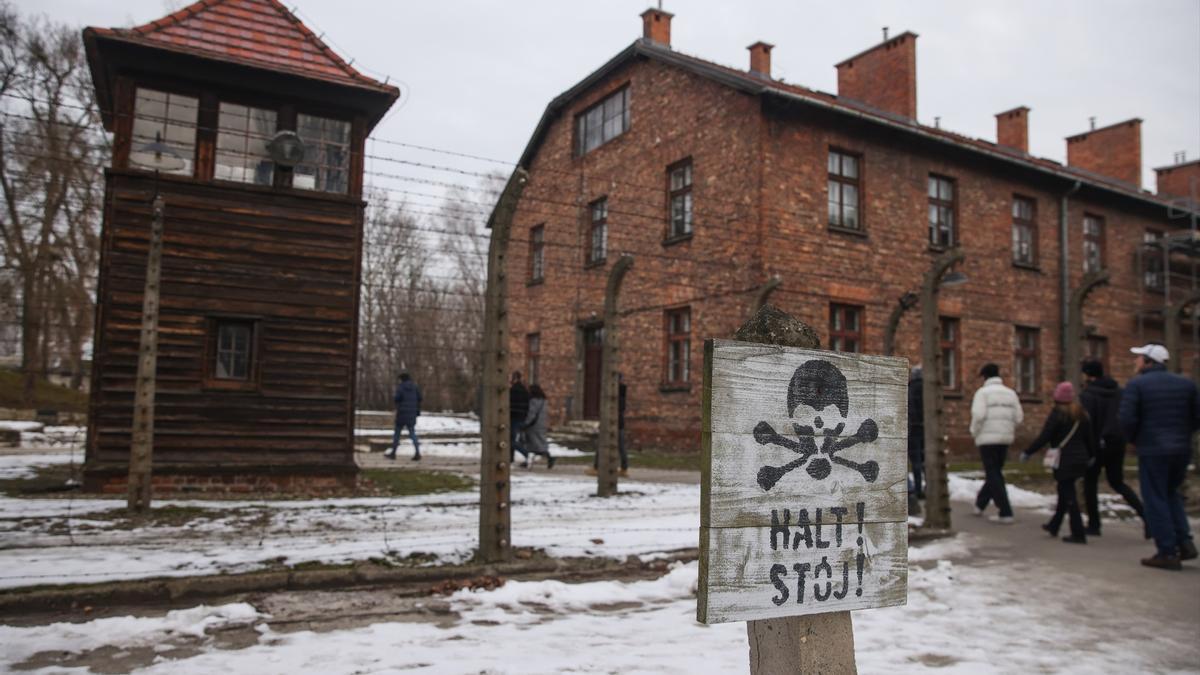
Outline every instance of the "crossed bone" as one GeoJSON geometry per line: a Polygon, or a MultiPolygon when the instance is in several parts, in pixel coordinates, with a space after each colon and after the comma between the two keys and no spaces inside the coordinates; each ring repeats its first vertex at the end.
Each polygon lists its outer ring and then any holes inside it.
{"type": "Polygon", "coordinates": [[[757,475],[758,484],[765,490],[770,490],[787,473],[808,463],[806,470],[814,479],[822,480],[831,473],[831,461],[859,472],[867,482],[874,482],[878,476],[879,466],[873,459],[860,463],[837,456],[836,453],[862,443],[873,442],[878,438],[877,423],[871,419],[865,419],[852,437],[836,438],[844,430],[844,423],[839,423],[835,428],[822,430],[823,440],[819,452],[816,445],[813,427],[793,423],[793,428],[799,440],[795,440],[779,435],[767,421],[760,421],[753,431],[755,440],[760,444],[772,444],[781,446],[798,453],[800,457],[782,466],[762,466],[757,475]],[[829,457],[819,457],[808,462],[818,452],[829,457]]]}

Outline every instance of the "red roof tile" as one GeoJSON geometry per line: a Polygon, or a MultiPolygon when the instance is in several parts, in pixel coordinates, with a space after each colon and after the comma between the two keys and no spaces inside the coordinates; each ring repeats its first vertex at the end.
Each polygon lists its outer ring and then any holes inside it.
{"type": "Polygon", "coordinates": [[[282,71],[350,86],[395,91],[392,87],[362,74],[341,58],[282,4],[277,0],[201,0],[158,20],[130,29],[91,29],[99,35],[276,71],[282,71]]]}

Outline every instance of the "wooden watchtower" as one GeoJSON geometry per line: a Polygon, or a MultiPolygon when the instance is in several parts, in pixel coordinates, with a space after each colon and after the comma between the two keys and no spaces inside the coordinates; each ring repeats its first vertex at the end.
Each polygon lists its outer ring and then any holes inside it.
{"type": "Polygon", "coordinates": [[[161,19],[132,29],[86,28],[83,36],[104,124],[114,137],[113,165],[107,172],[85,476],[90,489],[123,491],[128,468],[141,313],[154,194],[165,200],[153,450],[154,485],[170,489],[255,490],[331,487],[353,481],[354,386],[363,219],[364,138],[400,95],[398,89],[365,76],[342,60],[277,0],[202,0],[161,19]],[[145,147],[158,139],[182,159],[181,168],[159,173],[149,170],[145,147]],[[297,134],[303,153],[279,154],[280,141],[294,142],[297,134]]]}

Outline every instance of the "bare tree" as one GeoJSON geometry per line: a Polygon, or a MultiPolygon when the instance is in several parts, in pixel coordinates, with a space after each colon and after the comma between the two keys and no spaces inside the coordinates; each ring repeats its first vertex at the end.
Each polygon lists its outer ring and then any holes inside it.
{"type": "Polygon", "coordinates": [[[19,283],[23,386],[23,397],[30,402],[37,377],[43,377],[53,349],[63,344],[75,366],[80,366],[86,335],[90,335],[94,303],[91,286],[96,267],[95,250],[101,187],[99,168],[107,155],[107,141],[100,131],[78,30],[43,19],[24,20],[7,4],[0,4],[0,159],[0,191],[4,200],[0,214],[0,260],[16,272],[19,283]]]}

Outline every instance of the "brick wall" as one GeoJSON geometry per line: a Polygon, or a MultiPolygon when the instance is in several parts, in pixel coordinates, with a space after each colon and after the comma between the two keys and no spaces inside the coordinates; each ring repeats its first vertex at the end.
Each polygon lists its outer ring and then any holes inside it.
{"type": "MultiPolygon", "coordinates": [[[[866,352],[881,353],[887,316],[900,294],[917,289],[936,254],[927,237],[927,179],[931,172],[956,181],[958,237],[967,257],[961,268],[970,281],[940,293],[940,314],[960,320],[960,388],[946,397],[946,428],[956,451],[969,451],[969,405],[982,363],[998,362],[1007,381],[1012,383],[1014,325],[1039,329],[1039,384],[1027,401],[1023,438],[1035,435],[1048,410],[1049,392],[1060,376],[1059,205],[1067,184],[986,162],[974,154],[920,143],[830,114],[775,106],[654,60],[640,60],[600,81],[556,118],[530,165],[531,180],[516,216],[509,257],[513,367],[524,369],[526,334],[541,334],[541,380],[550,398],[553,425],[581,416],[583,357],[580,327],[602,319],[604,283],[619,252],[636,258],[621,295],[621,367],[628,385],[627,427],[633,447],[697,448],[704,338],[729,336],[748,316],[757,288],[775,275],[783,282],[770,301],[813,326],[828,346],[830,302],[864,307],[866,352]],[[827,215],[827,159],[831,146],[861,157],[864,234],[830,230],[827,215]],[[573,154],[574,116],[621,87],[629,86],[632,122],[629,132],[579,158],[573,154]],[[689,156],[693,163],[695,236],[677,243],[663,243],[667,225],[667,166],[689,156]],[[664,309],[691,306],[691,386],[675,389],[664,388],[664,309]],[[1021,268],[1012,263],[1012,200],[1015,194],[1035,201],[1037,264],[1021,268]],[[584,267],[584,248],[588,232],[587,204],[603,195],[609,199],[609,252],[606,265],[584,267]],[[546,281],[526,286],[529,229],[545,225],[546,281]]],[[[1117,198],[1086,188],[1071,196],[1068,214],[1071,284],[1082,277],[1082,219],[1085,212],[1105,219],[1105,260],[1114,280],[1089,298],[1084,321],[1108,341],[1109,363],[1121,379],[1128,377],[1128,347],[1161,337],[1161,327],[1135,319],[1139,306],[1158,301],[1141,293],[1134,261],[1145,227],[1171,227],[1161,214],[1144,213],[1117,198]]],[[[897,333],[897,355],[919,359],[919,310],[906,314],[897,333]]]]}
{"type": "MultiPolygon", "coordinates": [[[[152,489],[156,495],[187,494],[259,494],[320,495],[343,492],[354,488],[356,484],[356,473],[344,471],[327,475],[272,473],[157,473],[152,476],[152,489]]],[[[84,487],[86,491],[107,494],[126,494],[128,487],[128,476],[120,474],[86,474],[84,487]]]]}

